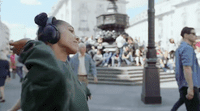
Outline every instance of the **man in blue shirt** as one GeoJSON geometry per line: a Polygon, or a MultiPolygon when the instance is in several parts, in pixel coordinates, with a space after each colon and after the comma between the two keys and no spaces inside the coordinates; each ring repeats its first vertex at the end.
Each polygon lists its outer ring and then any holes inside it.
{"type": "MultiPolygon", "coordinates": [[[[197,74],[198,65],[196,55],[192,46],[196,39],[197,39],[194,28],[186,27],[184,27],[181,32],[181,36],[183,37],[183,40],[178,48],[175,53],[176,71],[175,69],[176,74],[176,78],[179,89],[180,94],[180,98],[178,102],[182,102],[181,101],[185,103],[187,111],[199,111],[199,91],[198,89],[199,87],[197,79],[198,73],[197,74]]],[[[176,103],[171,111],[175,110],[174,107],[176,107],[177,103],[176,103]]]]}

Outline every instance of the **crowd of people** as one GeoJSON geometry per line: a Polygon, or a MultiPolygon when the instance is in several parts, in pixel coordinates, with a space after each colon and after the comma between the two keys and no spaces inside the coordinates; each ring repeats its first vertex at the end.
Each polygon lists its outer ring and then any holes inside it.
{"type": "MultiPolygon", "coordinates": [[[[145,66],[146,62],[145,63],[146,57],[147,49],[144,44],[140,42],[140,39],[133,39],[133,37],[130,37],[127,33],[123,33],[119,35],[118,34],[115,41],[112,45],[116,50],[115,51],[111,51],[107,48],[106,47],[105,49],[106,45],[110,45],[106,42],[104,42],[104,38],[100,36],[95,39],[92,35],[90,38],[86,37],[85,39],[82,39],[78,42],[85,43],[87,48],[86,53],[88,53],[92,58],[95,62],[97,67],[112,67],[131,66],[145,66]],[[121,64],[124,63],[123,65],[121,64]]],[[[161,44],[156,43],[156,51],[158,67],[163,69],[164,71],[165,72],[174,73],[175,63],[174,59],[175,55],[175,51],[179,45],[175,43],[174,38],[170,38],[169,41],[168,48],[164,48],[159,45],[161,44]]]]}
{"type": "MultiPolygon", "coordinates": [[[[118,67],[122,66],[123,61],[126,64],[123,66],[130,66],[134,65],[139,66],[144,66],[145,57],[146,51],[144,44],[140,43],[140,41],[131,37],[126,33],[125,32],[119,35],[115,35],[116,41],[115,39],[114,43],[110,44],[108,42],[104,41],[104,37],[102,36],[97,37],[99,38],[94,38],[92,35],[90,38],[86,37],[84,39],[78,40],[80,41],[78,42],[85,43],[87,48],[86,53],[88,53],[92,58],[95,62],[97,67],[118,67]],[[108,45],[112,45],[112,48],[113,46],[115,50],[110,50],[107,48],[105,47],[108,45]]],[[[106,36],[110,36],[108,35],[103,35],[106,36]]]]}

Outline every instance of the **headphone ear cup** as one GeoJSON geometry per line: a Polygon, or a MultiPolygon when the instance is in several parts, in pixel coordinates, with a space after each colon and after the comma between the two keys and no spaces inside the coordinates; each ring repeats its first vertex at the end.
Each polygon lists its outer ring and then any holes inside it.
{"type": "Polygon", "coordinates": [[[49,25],[45,27],[43,31],[45,41],[50,43],[54,44],[58,42],[60,38],[59,32],[56,27],[52,25],[49,25]]]}

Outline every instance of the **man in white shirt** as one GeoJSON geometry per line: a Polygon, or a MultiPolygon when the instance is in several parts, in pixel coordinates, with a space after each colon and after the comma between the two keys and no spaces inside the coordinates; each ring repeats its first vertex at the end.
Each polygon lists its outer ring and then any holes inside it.
{"type": "Polygon", "coordinates": [[[74,72],[74,74],[78,76],[79,81],[84,82],[87,84],[88,84],[88,78],[87,78],[88,76],[86,75],[91,74],[93,74],[94,78],[94,82],[96,83],[98,82],[97,75],[96,67],[95,63],[89,54],[86,53],[86,45],[84,43],[80,43],[79,46],[79,52],[75,54],[71,59],[70,57],[70,63],[74,72]]]}
{"type": "Polygon", "coordinates": [[[123,51],[123,46],[126,42],[126,40],[127,34],[125,33],[123,33],[119,36],[118,36],[116,40],[117,46],[120,52],[120,55],[119,55],[121,59],[123,51]]]}

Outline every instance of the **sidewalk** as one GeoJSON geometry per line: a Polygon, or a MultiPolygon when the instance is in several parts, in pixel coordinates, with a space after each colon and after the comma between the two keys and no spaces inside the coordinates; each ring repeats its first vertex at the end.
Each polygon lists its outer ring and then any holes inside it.
{"type": "MultiPolygon", "coordinates": [[[[142,86],[123,86],[103,85],[89,85],[89,87],[93,95],[92,101],[91,99],[89,102],[89,106],[91,111],[170,111],[175,102],[179,99],[179,95],[177,86],[176,82],[171,82],[167,83],[163,83],[161,84],[161,88],[162,104],[154,105],[145,105],[141,100],[141,96],[142,86]]],[[[186,111],[186,109],[184,105],[179,108],[179,111],[186,111]]]]}
{"type": "MultiPolygon", "coordinates": [[[[145,105],[141,100],[141,96],[142,86],[127,86],[107,85],[89,84],[88,88],[89,87],[93,95],[92,100],[89,100],[88,105],[89,103],[90,111],[170,111],[170,110],[174,103],[178,100],[179,96],[178,90],[177,87],[176,82],[170,82],[168,83],[163,83],[161,84],[161,88],[162,104],[158,105],[145,105]]],[[[7,83],[5,87],[6,101],[5,103],[0,103],[0,111],[6,111],[19,99],[21,88],[21,86],[19,82],[19,78],[17,75],[17,78],[7,83]]],[[[184,106],[180,107],[179,111],[186,111],[184,106]]]]}

